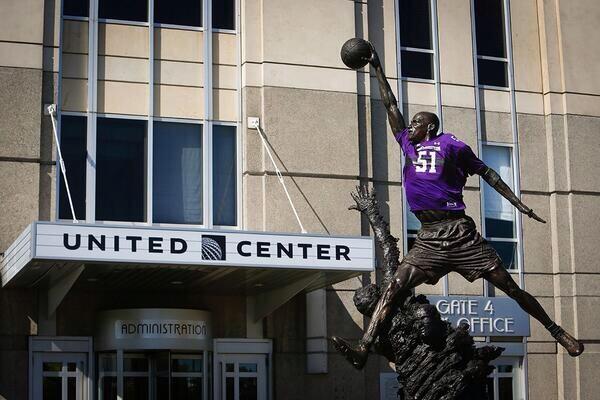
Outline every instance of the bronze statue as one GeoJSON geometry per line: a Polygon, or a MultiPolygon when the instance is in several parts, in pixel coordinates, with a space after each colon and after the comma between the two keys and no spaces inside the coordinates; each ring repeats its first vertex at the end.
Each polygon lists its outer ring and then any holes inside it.
{"type": "Polygon", "coordinates": [[[471,282],[482,277],[514,299],[525,311],[539,321],[568,352],[574,358],[584,351],[583,345],[558,325],[554,323],[536,299],[518,286],[503,266],[500,258],[493,247],[478,233],[472,219],[465,214],[462,192],[468,176],[478,174],[522,213],[540,222],[546,223],[520,200],[494,170],[488,167],[472,152],[471,148],[451,134],[442,132],[438,133],[439,119],[435,114],[428,112],[418,112],[407,127],[385,75],[376,51],[371,44],[371,57],[363,60],[375,69],[381,95],[394,136],[401,146],[406,160],[403,172],[403,182],[409,207],[422,224],[414,245],[402,261],[383,291],[374,311],[369,326],[356,347],[339,337],[332,337],[333,344],[357,369],[361,369],[366,362],[369,350],[387,317],[398,294],[423,283],[434,284],[442,277],[454,270],[471,282]]]}

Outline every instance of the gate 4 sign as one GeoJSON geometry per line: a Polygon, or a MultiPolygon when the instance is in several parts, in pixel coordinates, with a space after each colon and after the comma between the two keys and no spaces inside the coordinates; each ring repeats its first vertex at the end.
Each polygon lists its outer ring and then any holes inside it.
{"type": "Polygon", "coordinates": [[[436,306],[443,319],[448,320],[455,327],[462,323],[468,323],[470,327],[470,333],[474,336],[530,336],[529,316],[521,309],[515,301],[509,298],[489,297],[440,296],[428,296],[430,303],[436,306]]]}

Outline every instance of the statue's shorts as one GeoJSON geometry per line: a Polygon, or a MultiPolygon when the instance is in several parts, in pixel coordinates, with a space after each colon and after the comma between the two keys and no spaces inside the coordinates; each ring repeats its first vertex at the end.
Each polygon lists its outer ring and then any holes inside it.
{"type": "Polygon", "coordinates": [[[427,284],[434,284],[441,278],[453,270],[471,282],[481,277],[488,272],[502,266],[502,261],[495,250],[477,231],[474,221],[468,215],[460,218],[444,220],[437,222],[423,223],[413,246],[403,260],[401,264],[408,264],[421,270],[428,276],[427,284]]]}

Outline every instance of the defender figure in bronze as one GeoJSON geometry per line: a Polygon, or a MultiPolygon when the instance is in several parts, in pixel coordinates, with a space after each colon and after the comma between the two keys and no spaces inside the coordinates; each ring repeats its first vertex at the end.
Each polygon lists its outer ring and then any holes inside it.
{"type": "Polygon", "coordinates": [[[457,272],[471,282],[479,278],[484,278],[512,298],[528,313],[540,322],[561,345],[574,357],[580,355],[584,349],[583,344],[566,332],[551,319],[536,299],[518,286],[503,266],[500,258],[493,247],[477,232],[475,224],[465,213],[462,192],[468,176],[478,174],[522,213],[540,222],[546,223],[520,200],[498,174],[476,157],[470,147],[451,134],[442,132],[438,133],[439,119],[435,114],[428,112],[418,112],[407,127],[385,75],[376,51],[371,44],[371,54],[368,60],[376,72],[381,97],[386,108],[389,122],[396,140],[400,144],[406,160],[403,173],[406,196],[411,210],[422,224],[414,245],[402,261],[382,293],[374,311],[368,328],[356,347],[339,337],[332,337],[333,344],[356,368],[361,369],[366,362],[369,350],[387,317],[398,294],[423,283],[434,284],[442,277],[452,271],[457,272]]]}

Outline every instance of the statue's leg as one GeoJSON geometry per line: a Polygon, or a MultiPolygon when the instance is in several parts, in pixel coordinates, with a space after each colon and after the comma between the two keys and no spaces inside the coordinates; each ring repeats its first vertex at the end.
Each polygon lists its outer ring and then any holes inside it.
{"type": "Polygon", "coordinates": [[[381,324],[387,317],[391,309],[391,307],[396,297],[400,292],[411,289],[429,280],[429,277],[419,268],[403,262],[399,267],[389,285],[387,286],[377,304],[370,321],[369,325],[362,338],[362,343],[368,348],[377,336],[381,324]]]}
{"type": "Polygon", "coordinates": [[[571,356],[577,356],[581,354],[584,348],[582,344],[569,334],[563,330],[560,326],[553,322],[549,316],[537,300],[527,292],[519,287],[504,267],[501,266],[485,273],[484,278],[516,301],[520,306],[524,310],[539,321],[563,347],[565,347],[571,356]]]}
{"type": "Polygon", "coordinates": [[[549,316],[537,300],[530,294],[519,287],[504,267],[500,266],[484,274],[484,278],[496,287],[504,292],[518,303],[522,309],[535,318],[544,326],[548,326],[553,323],[553,322],[549,316]]]}
{"type": "Polygon", "coordinates": [[[378,333],[383,321],[387,318],[396,297],[400,292],[410,289],[429,280],[429,276],[422,270],[409,264],[403,263],[399,267],[390,283],[389,283],[378,302],[368,327],[362,339],[357,346],[352,346],[345,340],[334,335],[331,339],[335,347],[355,368],[360,369],[364,366],[367,360],[369,349],[378,333]]]}

